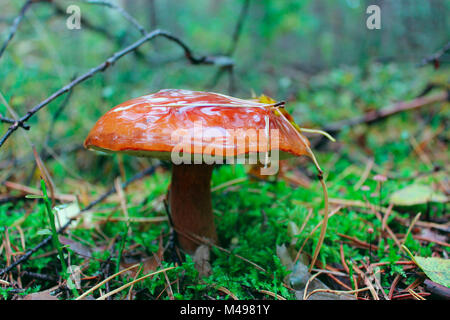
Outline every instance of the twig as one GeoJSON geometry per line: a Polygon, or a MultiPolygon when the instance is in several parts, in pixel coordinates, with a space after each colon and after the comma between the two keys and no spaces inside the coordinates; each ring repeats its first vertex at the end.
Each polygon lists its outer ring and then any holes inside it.
{"type": "Polygon", "coordinates": [[[405,102],[406,101],[399,102],[387,107],[369,112],[364,115],[349,119],[341,121],[325,126],[324,131],[328,132],[331,134],[335,134],[339,132],[344,128],[354,126],[365,123],[366,124],[370,124],[384,119],[388,117],[404,111],[410,111],[433,103],[445,101],[449,99],[449,95],[447,91],[442,91],[437,94],[430,96],[423,97],[419,97],[413,100],[405,102]]]}
{"type": "Polygon", "coordinates": [[[450,51],[450,42],[448,42],[444,47],[435,53],[427,57],[423,58],[421,62],[418,66],[419,67],[425,66],[426,65],[432,63],[436,66],[437,65],[439,65],[439,59],[445,54],[450,51]]]}
{"type": "MultiPolygon", "coordinates": [[[[14,182],[8,181],[6,181],[2,184],[9,189],[17,190],[25,194],[31,194],[41,196],[43,195],[41,190],[34,188],[26,186],[14,182]]],[[[63,201],[72,202],[76,200],[76,196],[68,194],[54,194],[54,198],[58,200],[63,201]]]]}
{"type": "Polygon", "coordinates": [[[135,284],[136,283],[160,273],[170,270],[174,269],[176,267],[169,267],[164,269],[156,271],[141,277],[126,284],[98,298],[95,300],[104,300],[108,297],[117,293],[135,284]]]}
{"type": "MultiPolygon", "coordinates": [[[[52,236],[50,235],[33,248],[29,250],[23,255],[13,263],[4,269],[0,270],[0,276],[8,272],[20,264],[26,261],[36,252],[40,249],[44,247],[52,241],[52,236]]],[[[60,234],[66,230],[72,222],[78,218],[82,214],[87,211],[91,209],[112,194],[116,192],[115,187],[113,187],[91,203],[79,212],[79,214],[73,217],[64,225],[58,230],[58,234],[60,234]]],[[[127,181],[122,184],[122,187],[125,188],[133,182],[153,173],[156,169],[157,165],[150,167],[134,176],[127,181]]]]}
{"type": "Polygon", "coordinates": [[[32,0],[27,0],[20,10],[19,15],[15,18],[9,34],[8,35],[5,41],[0,49],[0,58],[1,58],[8,45],[16,33],[20,24],[24,17],[27,11],[30,7],[33,2],[32,0]]]}
{"type": "Polygon", "coordinates": [[[352,288],[337,278],[337,277],[330,273],[327,273],[325,274],[329,277],[337,283],[342,287],[348,290],[353,290],[352,288]]]}
{"type": "Polygon", "coordinates": [[[286,300],[286,298],[284,298],[284,297],[280,295],[267,290],[257,290],[261,293],[266,294],[273,297],[274,298],[278,300],[286,300]]]}
{"type": "Polygon", "coordinates": [[[168,32],[163,30],[158,29],[149,33],[131,45],[115,53],[109,58],[98,66],[93,68],[86,73],[72,81],[67,85],[53,93],[52,95],[31,109],[22,117],[9,127],[7,131],[0,141],[0,147],[4,144],[14,131],[15,131],[32,117],[36,113],[60,96],[72,90],[72,88],[90,78],[99,72],[103,72],[124,56],[140,47],[144,43],[157,37],[162,37],[176,43],[184,50],[185,56],[192,64],[216,64],[220,63],[220,58],[203,56],[199,58],[195,57],[192,51],[182,40],[168,32]]]}
{"type": "Polygon", "coordinates": [[[77,296],[76,300],[81,300],[93,292],[98,288],[107,283],[111,280],[119,275],[137,267],[141,265],[139,264],[135,264],[116,273],[108,277],[99,283],[88,290],[78,297],[77,296]]]}
{"type": "Polygon", "coordinates": [[[375,301],[376,300],[380,300],[378,295],[375,290],[370,280],[365,274],[362,270],[361,270],[354,264],[353,263],[352,267],[355,272],[361,277],[371,293],[375,301]]]}
{"type": "MultiPolygon", "coordinates": [[[[127,295],[127,300],[131,300],[132,296],[132,291],[134,287],[134,283],[130,288],[127,295]]],[[[133,280],[135,281],[137,279],[141,272],[143,268],[143,266],[141,263],[140,266],[133,280]]],[[[109,300],[111,297],[106,298],[109,300]]],[[[110,291],[108,290],[109,291],[105,293],[107,293],[110,291]]]]}
{"type": "MultiPolygon", "coordinates": [[[[428,238],[423,236],[415,235],[412,236],[414,240],[427,242],[432,243],[434,243],[441,246],[446,247],[450,247],[450,245],[449,243],[437,240],[428,238]]],[[[399,237],[402,237],[402,235],[399,235],[399,237]]]]}
{"type": "Polygon", "coordinates": [[[417,300],[427,300],[424,298],[420,295],[411,289],[408,289],[408,292],[417,300]]]}
{"type": "Polygon", "coordinates": [[[424,281],[424,285],[425,285],[427,290],[436,295],[444,299],[449,300],[450,300],[450,289],[444,286],[427,279],[424,281]]]}
{"type": "Polygon", "coordinates": [[[359,288],[361,289],[343,291],[328,289],[316,289],[312,291],[309,293],[308,294],[304,300],[306,300],[311,296],[316,293],[322,292],[325,293],[331,293],[336,295],[351,294],[357,293],[365,291],[370,290],[369,286],[364,288],[359,288]]]}
{"type": "Polygon", "coordinates": [[[142,35],[146,35],[146,31],[144,27],[132,16],[124,9],[121,7],[109,1],[105,0],[82,0],[82,2],[84,2],[88,4],[103,5],[104,6],[115,10],[119,13],[128,21],[135,27],[137,28],[142,35]]]}
{"type": "MultiPolygon", "coordinates": [[[[357,279],[355,275],[351,273],[347,263],[345,259],[343,244],[341,242],[340,247],[340,254],[341,262],[343,266],[345,271],[346,271],[353,282],[354,288],[356,291],[358,288],[358,283],[357,279]]],[[[358,292],[355,292],[355,298],[358,298],[358,292]]],[[[352,270],[353,272],[353,267],[352,270]]]]}
{"type": "MultiPolygon", "coordinates": [[[[15,124],[16,122],[16,120],[9,118],[5,117],[0,114],[0,122],[4,123],[15,124]]],[[[30,129],[30,126],[25,124],[22,124],[20,125],[23,129],[28,130],[30,129]]]]}
{"type": "Polygon", "coordinates": [[[378,249],[378,247],[374,245],[370,246],[371,245],[370,244],[355,237],[352,237],[344,234],[338,233],[337,234],[337,235],[343,238],[347,239],[364,248],[368,248],[370,247],[374,250],[377,251],[378,249]]]}
{"type": "Polygon", "coordinates": [[[215,286],[216,289],[228,295],[234,300],[239,300],[239,298],[228,289],[222,286],[215,286]]]}
{"type": "Polygon", "coordinates": [[[397,274],[392,283],[388,294],[388,300],[392,300],[393,295],[396,287],[399,281],[400,281],[401,275],[399,274],[397,274]]]}
{"type": "MultiPolygon", "coordinates": [[[[302,251],[305,245],[313,234],[318,230],[320,226],[322,226],[325,221],[326,224],[326,221],[322,220],[312,229],[312,230],[305,239],[302,244],[298,252],[297,253],[295,260],[294,258],[294,263],[296,263],[300,257],[302,251]]],[[[336,214],[342,209],[342,206],[339,206],[328,215],[328,219],[335,215],[336,214]]],[[[311,264],[311,268],[312,267],[315,265],[311,264]]]]}

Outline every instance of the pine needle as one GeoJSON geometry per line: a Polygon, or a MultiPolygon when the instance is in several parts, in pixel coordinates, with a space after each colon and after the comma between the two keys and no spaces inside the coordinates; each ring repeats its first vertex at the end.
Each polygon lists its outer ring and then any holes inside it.
{"type": "Polygon", "coordinates": [[[95,300],[104,300],[110,296],[115,294],[133,285],[138,282],[155,275],[160,273],[176,268],[174,267],[170,267],[168,268],[162,269],[158,271],[154,272],[151,273],[132,281],[110,292],[105,294],[95,300]]]}

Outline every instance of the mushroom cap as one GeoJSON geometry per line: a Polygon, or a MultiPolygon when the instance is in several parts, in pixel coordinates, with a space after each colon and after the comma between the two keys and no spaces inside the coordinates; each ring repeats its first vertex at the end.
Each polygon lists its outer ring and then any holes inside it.
{"type": "Polygon", "coordinates": [[[173,89],[166,89],[155,93],[139,97],[125,102],[111,109],[97,121],[84,142],[86,148],[107,152],[118,152],[141,156],[154,157],[167,160],[171,158],[171,153],[184,137],[189,136],[192,147],[190,151],[185,148],[181,152],[198,153],[216,156],[233,157],[276,150],[280,151],[280,160],[292,156],[309,155],[307,148],[309,142],[294,126],[292,118],[285,110],[276,108],[271,104],[262,103],[252,100],[244,100],[216,93],[173,89]],[[278,131],[278,143],[273,143],[273,129],[278,131]],[[245,138],[245,145],[239,144],[237,139],[245,138]],[[253,139],[255,132],[259,139],[253,139]],[[199,125],[202,130],[199,136],[199,125]],[[271,143],[267,143],[269,135],[271,143]]]}

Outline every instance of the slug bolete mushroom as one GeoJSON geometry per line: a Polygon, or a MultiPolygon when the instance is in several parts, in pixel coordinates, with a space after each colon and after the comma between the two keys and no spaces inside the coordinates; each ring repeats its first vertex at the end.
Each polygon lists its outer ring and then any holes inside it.
{"type": "Polygon", "coordinates": [[[127,101],[113,108],[99,119],[84,142],[86,148],[112,153],[124,153],[132,155],[170,160],[173,164],[169,196],[170,215],[176,231],[179,230],[178,237],[180,246],[189,253],[193,253],[198,245],[189,234],[207,238],[213,242],[217,242],[217,237],[212,210],[210,183],[214,163],[229,163],[239,159],[247,160],[256,155],[261,159],[276,152],[280,158],[305,155],[311,156],[308,140],[301,134],[289,114],[278,104],[263,103],[252,100],[243,100],[215,93],[169,89],[127,101]]]}

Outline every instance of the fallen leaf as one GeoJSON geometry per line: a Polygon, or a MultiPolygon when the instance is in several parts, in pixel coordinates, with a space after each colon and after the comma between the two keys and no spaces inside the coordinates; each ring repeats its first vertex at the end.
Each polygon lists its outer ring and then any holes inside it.
{"type": "Polygon", "coordinates": [[[67,204],[63,204],[56,206],[53,208],[56,213],[55,212],[56,220],[56,221],[60,223],[60,227],[66,224],[70,219],[74,217],[80,213],[80,208],[77,201],[72,202],[67,204]]]}
{"type": "Polygon", "coordinates": [[[71,239],[67,238],[63,236],[60,236],[58,237],[61,243],[62,244],[69,247],[72,251],[81,256],[90,258],[91,257],[92,257],[92,249],[82,244],[71,239]]]}
{"type": "MultiPolygon", "coordinates": [[[[288,250],[285,245],[276,247],[277,256],[279,257],[281,262],[287,269],[292,271],[285,280],[295,291],[295,295],[298,300],[303,300],[304,290],[308,281],[311,277],[311,275],[308,271],[308,266],[300,259],[294,264],[288,250]]],[[[345,293],[341,293],[339,294],[327,292],[319,292],[310,296],[307,300],[355,300],[355,296],[345,293]]],[[[323,282],[316,278],[308,284],[308,293],[309,293],[317,289],[330,289],[323,282]]]]}
{"type": "Polygon", "coordinates": [[[421,228],[420,231],[419,235],[422,237],[430,239],[434,241],[441,242],[447,242],[447,237],[446,235],[442,235],[435,231],[434,231],[430,228],[421,228]]]}
{"type": "Polygon", "coordinates": [[[20,299],[23,300],[57,300],[59,299],[55,296],[50,293],[56,289],[50,289],[44,291],[33,293],[27,295],[20,299]]]}
{"type": "MultiPolygon", "coordinates": [[[[277,256],[279,257],[282,264],[289,270],[291,270],[291,272],[286,280],[291,287],[297,290],[303,290],[311,275],[308,271],[308,266],[299,259],[295,265],[285,245],[276,247],[277,256]]],[[[312,290],[320,288],[327,289],[325,285],[318,280],[313,282],[314,284],[309,288],[312,290]]]]}
{"type": "Polygon", "coordinates": [[[446,202],[448,201],[447,197],[443,194],[433,190],[431,187],[424,185],[417,184],[413,184],[404,188],[393,193],[390,198],[391,203],[397,206],[411,206],[416,205],[425,204],[429,202],[446,202]]]}
{"type": "Polygon", "coordinates": [[[429,278],[434,282],[450,288],[450,259],[445,259],[433,257],[423,258],[425,257],[414,256],[414,260],[416,264],[420,267],[429,278]]]}

